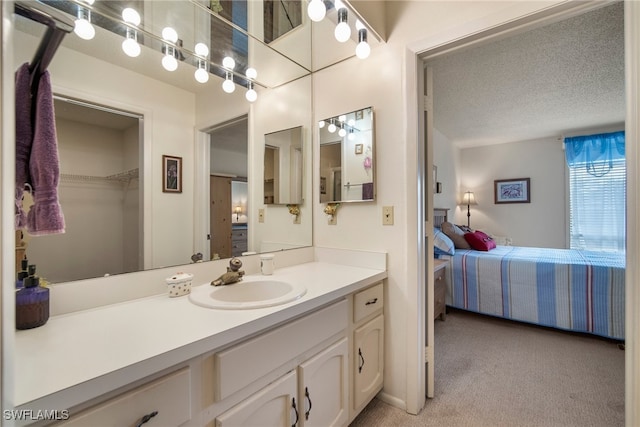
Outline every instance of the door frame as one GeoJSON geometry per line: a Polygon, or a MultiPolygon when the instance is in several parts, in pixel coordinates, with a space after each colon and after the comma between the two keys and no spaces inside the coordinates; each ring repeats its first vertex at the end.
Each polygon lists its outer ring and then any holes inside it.
{"type": "MultiPolygon", "coordinates": [[[[425,243],[433,238],[432,215],[433,195],[427,166],[432,163],[428,153],[433,142],[425,141],[424,105],[421,89],[423,85],[425,60],[465,47],[521,32],[580,14],[592,9],[610,4],[596,1],[583,2],[564,2],[531,12],[529,2],[516,3],[504,12],[475,21],[441,34],[409,44],[405,47],[404,62],[404,79],[407,153],[406,180],[409,194],[416,194],[416,202],[408,206],[408,235],[417,237],[408,239],[408,253],[416,255],[407,259],[407,281],[417,285],[408,287],[406,300],[416,302],[408,306],[407,327],[407,384],[406,411],[417,415],[425,405],[426,386],[425,289],[433,288],[432,263],[425,266],[425,257],[432,249],[425,243]],[[517,19],[505,18],[518,15],[517,19]]],[[[627,140],[637,142],[640,131],[638,124],[640,110],[640,2],[625,1],[625,63],[627,108],[626,119],[626,130],[627,140]]],[[[635,343],[640,342],[640,313],[634,311],[634,307],[640,306],[640,292],[627,285],[625,294],[626,306],[626,354],[625,415],[626,425],[631,426],[640,420],[640,408],[635,403],[640,400],[640,364],[634,361],[640,357],[640,350],[635,343]]],[[[637,283],[640,271],[633,261],[640,253],[640,239],[636,238],[640,221],[640,200],[636,194],[636,182],[640,168],[637,144],[628,144],[627,155],[627,237],[627,256],[626,283],[637,283]]]]}

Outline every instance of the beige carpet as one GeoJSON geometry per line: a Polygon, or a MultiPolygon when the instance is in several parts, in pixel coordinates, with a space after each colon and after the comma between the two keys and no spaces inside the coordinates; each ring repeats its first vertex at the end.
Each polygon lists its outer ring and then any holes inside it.
{"type": "Polygon", "coordinates": [[[436,343],[435,352],[435,398],[427,400],[426,406],[419,415],[414,417],[375,398],[354,421],[351,427],[400,426],[472,426],[539,427],[550,426],[603,427],[624,425],[624,351],[614,342],[592,337],[561,332],[458,311],[450,311],[445,322],[436,321],[435,328],[436,343]]]}

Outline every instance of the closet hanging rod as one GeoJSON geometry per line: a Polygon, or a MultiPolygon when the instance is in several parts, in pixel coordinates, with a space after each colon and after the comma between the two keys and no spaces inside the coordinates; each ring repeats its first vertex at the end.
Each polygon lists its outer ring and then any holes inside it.
{"type": "Polygon", "coordinates": [[[50,6],[32,0],[30,1],[15,1],[15,13],[34,21],[45,25],[47,29],[37,49],[33,59],[30,65],[30,70],[32,77],[32,93],[36,93],[39,76],[46,70],[54,56],[65,35],[74,30],[74,22],[72,18],[50,6]]]}

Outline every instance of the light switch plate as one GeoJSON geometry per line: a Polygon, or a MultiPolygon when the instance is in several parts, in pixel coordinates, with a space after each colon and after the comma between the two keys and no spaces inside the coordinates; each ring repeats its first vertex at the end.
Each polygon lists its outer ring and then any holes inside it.
{"type": "Polygon", "coordinates": [[[392,206],[384,206],[383,209],[383,217],[382,224],[385,225],[393,225],[394,223],[394,207],[392,206]]]}
{"type": "Polygon", "coordinates": [[[264,209],[259,209],[258,214],[258,222],[260,223],[264,223],[264,209]]]}

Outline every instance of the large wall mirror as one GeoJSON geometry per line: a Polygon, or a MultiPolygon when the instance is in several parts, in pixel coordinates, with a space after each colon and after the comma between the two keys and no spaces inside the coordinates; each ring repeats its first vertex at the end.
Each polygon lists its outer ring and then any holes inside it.
{"type": "MultiPolygon", "coordinates": [[[[269,138],[286,128],[297,145],[288,148],[287,165],[295,165],[295,184],[289,182],[290,196],[309,200],[312,180],[304,175],[311,172],[311,156],[304,153],[311,141],[311,95],[310,62],[292,61],[300,55],[309,55],[311,39],[300,30],[284,34],[268,45],[264,43],[263,19],[249,19],[264,14],[262,2],[206,1],[97,1],[91,6],[81,1],[47,1],[45,6],[55,7],[75,19],[80,8],[89,8],[96,37],[86,41],[71,33],[65,37],[49,67],[56,103],[62,181],[61,202],[66,221],[66,234],[28,238],[28,262],[37,264],[39,274],[54,283],[190,263],[195,253],[202,253],[204,260],[240,254],[240,249],[222,252],[212,248],[214,237],[211,224],[212,176],[226,176],[236,190],[229,192],[228,208],[221,214],[230,225],[232,245],[237,229],[244,228],[243,248],[248,252],[264,252],[312,245],[312,207],[302,205],[301,224],[293,224],[286,207],[264,203],[265,134],[269,138]],[[136,57],[126,56],[121,45],[133,28],[121,18],[123,8],[137,7],[142,21],[135,29],[141,53],[136,57]],[[179,158],[182,172],[181,192],[163,192],[163,159],[164,155],[179,158]],[[214,145],[220,138],[210,130],[243,117],[240,134],[229,131],[224,145],[214,145]],[[169,72],[160,64],[171,48],[175,46],[178,69],[169,72]],[[222,163],[245,162],[242,172],[221,170],[214,159],[226,159],[222,163]],[[178,42],[166,42],[160,37],[164,26],[173,26],[178,34],[178,42]],[[197,82],[193,73],[205,63],[209,73],[206,83],[197,82]],[[204,59],[195,54],[195,43],[209,43],[209,52],[204,59]],[[225,56],[235,57],[233,73],[221,66],[225,56]],[[259,98],[252,103],[246,99],[250,80],[259,98]],[[229,94],[221,87],[225,79],[232,79],[234,91],[229,94]],[[112,121],[96,118],[101,111],[112,115],[112,121]],[[258,70],[257,78],[248,79],[248,67],[258,70]],[[258,222],[258,210],[265,210],[264,222],[258,222]],[[215,12],[207,7],[215,3],[223,8],[215,12]],[[285,43],[297,48],[287,52],[285,43]],[[248,22],[254,22],[260,28],[250,28],[248,22]]],[[[14,49],[15,67],[32,60],[46,29],[41,24],[15,14],[14,49]]],[[[312,24],[303,14],[303,26],[312,24]]]]}
{"type": "Polygon", "coordinates": [[[375,167],[374,126],[373,109],[370,107],[321,120],[318,124],[320,147],[320,187],[319,191],[321,203],[342,202],[363,202],[375,200],[375,167]]]}

